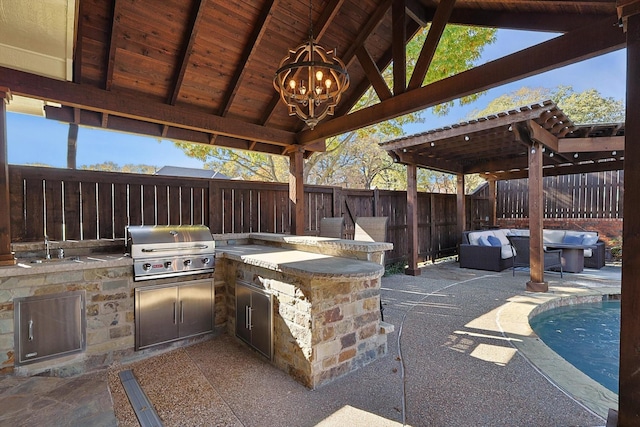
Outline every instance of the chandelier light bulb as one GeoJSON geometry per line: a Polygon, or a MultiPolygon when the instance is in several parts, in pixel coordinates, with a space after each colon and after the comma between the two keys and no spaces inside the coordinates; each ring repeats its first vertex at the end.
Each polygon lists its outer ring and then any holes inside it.
{"type": "Polygon", "coordinates": [[[322,81],[323,77],[323,75],[322,71],[318,70],[315,75],[316,75],[316,80],[318,81],[322,81]]]}
{"type": "Polygon", "coordinates": [[[322,90],[322,86],[318,85],[317,87],[316,85],[315,91],[317,95],[320,95],[321,94],[323,89],[322,90]]]}
{"type": "Polygon", "coordinates": [[[300,86],[299,91],[301,95],[305,95],[307,90],[305,85],[303,81],[302,80],[300,86]]]}
{"type": "Polygon", "coordinates": [[[326,79],[325,82],[325,87],[327,88],[327,92],[330,89],[332,85],[332,81],[330,79],[326,79]]]}
{"type": "Polygon", "coordinates": [[[295,90],[296,84],[295,80],[291,79],[289,82],[289,85],[292,90],[295,90]]]}

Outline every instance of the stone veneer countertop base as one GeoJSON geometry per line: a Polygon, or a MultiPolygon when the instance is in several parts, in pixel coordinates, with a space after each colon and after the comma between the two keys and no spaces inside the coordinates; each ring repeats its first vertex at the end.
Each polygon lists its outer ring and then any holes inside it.
{"type": "Polygon", "coordinates": [[[216,248],[217,256],[243,262],[243,263],[298,276],[302,275],[328,278],[335,278],[340,281],[346,278],[362,278],[372,276],[379,276],[385,271],[381,265],[371,262],[358,260],[291,249],[261,245],[250,244],[248,245],[230,245],[216,248]]]}

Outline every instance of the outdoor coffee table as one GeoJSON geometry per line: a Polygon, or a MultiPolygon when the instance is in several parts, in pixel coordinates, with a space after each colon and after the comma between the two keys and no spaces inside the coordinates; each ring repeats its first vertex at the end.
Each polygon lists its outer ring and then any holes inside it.
{"type": "Polygon", "coordinates": [[[568,244],[546,244],[546,247],[550,249],[562,249],[562,258],[563,270],[564,272],[577,273],[582,272],[584,268],[584,250],[589,247],[587,246],[568,244]]]}

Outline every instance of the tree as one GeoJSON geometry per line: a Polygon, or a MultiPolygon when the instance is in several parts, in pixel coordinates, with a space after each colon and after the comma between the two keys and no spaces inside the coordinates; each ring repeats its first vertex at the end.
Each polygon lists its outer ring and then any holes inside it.
{"type": "MultiPolygon", "coordinates": [[[[326,151],[312,154],[305,164],[305,182],[311,184],[356,187],[378,186],[383,188],[406,189],[406,178],[400,176],[406,174],[401,166],[394,163],[384,150],[379,149],[377,142],[403,135],[402,125],[422,121],[420,113],[412,113],[366,128],[328,139],[326,151]]],[[[288,178],[288,158],[176,141],[177,146],[190,156],[207,162],[206,166],[231,176],[240,176],[247,179],[286,182],[288,178]]],[[[484,47],[495,41],[496,29],[448,25],[440,41],[430,68],[424,80],[424,85],[470,69],[479,58],[484,47]]],[[[412,73],[428,32],[428,26],[419,32],[407,45],[407,82],[412,73]]],[[[374,90],[370,88],[355,105],[353,110],[362,109],[380,102],[374,90]]],[[[392,66],[383,71],[383,76],[389,87],[393,86],[392,66]]],[[[436,114],[446,114],[453,103],[447,103],[433,109],[436,114]]],[[[459,103],[467,103],[477,98],[478,94],[461,99],[459,103]]]]}
{"type": "Polygon", "coordinates": [[[595,89],[588,89],[582,92],[575,92],[571,86],[559,86],[553,89],[541,87],[536,88],[524,87],[494,99],[483,110],[474,110],[467,116],[467,120],[483,117],[500,112],[540,102],[549,99],[555,102],[572,121],[577,124],[612,123],[625,121],[625,107],[622,100],[617,100],[611,97],[604,97],[595,89]]]}
{"type": "Polygon", "coordinates": [[[133,164],[126,164],[121,167],[116,163],[112,161],[108,161],[99,164],[87,165],[82,165],[79,169],[86,170],[102,171],[113,172],[134,173],[139,174],[154,174],[158,169],[156,166],[140,164],[137,165],[133,164]]]}

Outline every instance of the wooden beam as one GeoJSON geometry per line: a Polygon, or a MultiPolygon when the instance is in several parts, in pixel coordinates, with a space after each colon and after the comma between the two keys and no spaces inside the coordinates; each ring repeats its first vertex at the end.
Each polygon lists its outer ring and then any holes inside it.
{"type": "Polygon", "coordinates": [[[409,17],[422,27],[426,27],[432,19],[427,13],[427,10],[422,3],[418,0],[405,0],[406,9],[406,13],[408,17],[409,17]]]}
{"type": "Polygon", "coordinates": [[[393,96],[379,69],[367,50],[365,46],[360,46],[360,48],[356,50],[356,55],[369,81],[373,87],[380,100],[385,100],[390,98],[393,96]]]}
{"type": "Polygon", "coordinates": [[[393,65],[393,94],[398,95],[405,92],[406,87],[406,13],[405,0],[393,0],[392,7],[392,43],[393,65]]]}
{"type": "Polygon", "coordinates": [[[430,28],[416,64],[408,86],[408,91],[421,87],[431,63],[440,40],[455,4],[455,0],[442,0],[438,5],[430,28]]]}
{"type": "MultiPolygon", "coordinates": [[[[640,361],[640,317],[637,313],[637,309],[640,304],[640,287],[637,282],[640,275],[640,221],[634,220],[640,209],[640,144],[630,143],[625,150],[625,176],[623,217],[627,219],[623,223],[623,249],[625,258],[622,267],[622,286],[620,344],[619,399],[618,427],[635,426],[640,425],[640,361]]],[[[638,79],[640,72],[640,13],[628,17],[626,34],[627,40],[626,114],[625,137],[632,141],[640,141],[640,83],[638,79]]]]}
{"type": "Polygon", "coordinates": [[[0,67],[0,85],[11,86],[14,94],[21,95],[94,111],[105,112],[113,116],[119,116],[159,124],[167,124],[174,127],[193,130],[274,144],[296,144],[295,134],[285,131],[244,122],[238,119],[224,118],[177,106],[171,106],[153,99],[124,93],[115,93],[84,85],[74,84],[3,67],[0,67]]]}
{"type": "Polygon", "coordinates": [[[370,107],[321,123],[312,130],[303,131],[299,136],[300,143],[327,138],[381,122],[390,119],[498,86],[622,48],[626,42],[621,30],[613,25],[612,18],[607,18],[597,24],[571,32],[548,41],[474,68],[456,75],[399,95],[370,107]]]}
{"type": "Polygon", "coordinates": [[[180,91],[193,49],[200,27],[200,23],[203,15],[207,0],[195,0],[189,22],[188,27],[191,30],[185,32],[189,35],[183,42],[183,46],[180,53],[178,62],[175,68],[172,84],[172,90],[166,102],[170,105],[175,105],[178,96],[180,91]]]}
{"type": "Polygon", "coordinates": [[[107,63],[104,86],[105,90],[110,91],[112,86],[115,63],[115,55],[117,46],[118,34],[119,16],[120,14],[121,0],[113,0],[111,12],[111,26],[109,32],[109,40],[107,46],[107,50],[105,63],[107,63]]]}
{"type": "Polygon", "coordinates": [[[418,235],[418,211],[417,188],[417,168],[415,164],[407,164],[407,189],[406,196],[407,210],[406,215],[407,221],[408,251],[407,255],[408,261],[408,266],[405,270],[405,274],[415,276],[420,275],[422,271],[418,267],[419,242],[418,235]]]}
{"type": "Polygon", "coordinates": [[[465,174],[456,174],[456,204],[457,208],[456,213],[456,238],[458,242],[462,242],[462,233],[466,227],[466,217],[465,194],[465,174]]]}
{"type": "Polygon", "coordinates": [[[546,130],[542,127],[532,120],[529,120],[524,123],[530,132],[530,138],[534,141],[538,142],[544,146],[555,152],[558,152],[558,138],[553,134],[546,130]]]}
{"type": "Polygon", "coordinates": [[[0,266],[14,265],[16,261],[11,249],[11,229],[9,173],[8,162],[7,120],[6,119],[7,105],[12,97],[10,90],[5,87],[0,87],[0,266]]]}
{"type": "Polygon", "coordinates": [[[76,19],[76,36],[73,48],[73,74],[72,81],[75,83],[81,83],[82,77],[82,59],[84,32],[84,2],[77,2],[76,13],[75,15],[76,19]]]}
{"type": "Polygon", "coordinates": [[[252,58],[265,34],[273,15],[272,11],[278,3],[274,0],[268,0],[264,5],[257,20],[253,26],[253,30],[243,51],[240,59],[222,101],[219,116],[226,116],[234,100],[246,74],[247,67],[246,65],[252,58]]]}
{"type": "MultiPolygon", "coordinates": [[[[577,164],[564,164],[551,167],[543,166],[543,176],[554,176],[609,171],[623,170],[624,166],[624,160],[613,160],[593,163],[577,164]]],[[[528,177],[528,168],[523,168],[514,171],[496,172],[491,172],[487,174],[480,175],[488,179],[493,178],[499,180],[519,179],[528,177]]]]}
{"type": "Polygon", "coordinates": [[[526,285],[526,290],[533,292],[548,292],[548,283],[544,279],[544,258],[543,235],[543,216],[544,212],[543,201],[543,178],[542,145],[538,142],[532,141],[532,148],[529,152],[529,173],[528,180],[529,202],[530,258],[530,280],[526,285]]]}
{"type": "Polygon", "coordinates": [[[456,162],[450,160],[439,158],[433,158],[424,156],[420,156],[409,152],[404,152],[401,150],[394,150],[392,151],[388,151],[391,155],[395,159],[400,163],[408,165],[410,164],[414,164],[427,169],[449,173],[463,173],[463,166],[456,162]]]}
{"type": "Polygon", "coordinates": [[[67,145],[67,169],[77,169],[77,145],[78,129],[78,125],[74,123],[70,123],[69,125],[67,145]]]}
{"type": "Polygon", "coordinates": [[[625,150],[625,136],[611,136],[607,137],[596,137],[574,138],[562,138],[558,139],[558,147],[557,152],[561,153],[590,152],[621,151],[625,150]]]}
{"type": "Polygon", "coordinates": [[[289,154],[290,163],[289,184],[289,197],[290,205],[292,210],[291,215],[291,233],[295,235],[304,235],[305,227],[305,215],[304,192],[304,157],[303,159],[304,149],[298,149],[289,154]]]}

